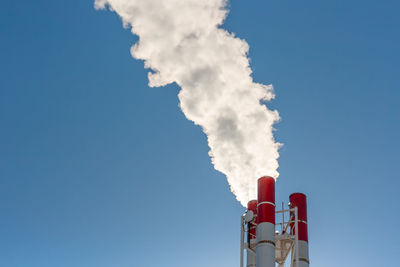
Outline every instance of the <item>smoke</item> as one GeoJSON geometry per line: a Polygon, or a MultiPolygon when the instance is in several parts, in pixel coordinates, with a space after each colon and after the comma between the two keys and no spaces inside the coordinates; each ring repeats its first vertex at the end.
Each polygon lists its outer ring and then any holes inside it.
{"type": "Polygon", "coordinates": [[[259,177],[266,175],[278,178],[278,161],[280,144],[274,141],[272,125],[280,119],[277,110],[269,110],[264,103],[274,98],[273,86],[255,83],[251,76],[252,72],[247,55],[249,48],[248,44],[220,27],[227,15],[227,0],[95,0],[95,7],[100,10],[108,7],[122,18],[125,27],[130,27],[133,34],[139,36],[139,40],[131,49],[132,56],[137,59],[144,60],[145,67],[151,69],[148,75],[150,87],[164,86],[174,82],[182,88],[179,93],[180,107],[188,119],[201,126],[207,137],[210,150],[209,154],[216,169],[226,175],[232,191],[243,206],[250,200],[256,198],[256,182],[259,177]]]}

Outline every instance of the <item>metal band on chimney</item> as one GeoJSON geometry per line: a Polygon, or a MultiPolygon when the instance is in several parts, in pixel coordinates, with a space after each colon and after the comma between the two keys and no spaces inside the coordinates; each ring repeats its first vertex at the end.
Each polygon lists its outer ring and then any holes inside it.
{"type": "Polygon", "coordinates": [[[257,207],[264,204],[269,204],[275,206],[276,206],[275,203],[270,202],[268,201],[264,201],[262,202],[257,204],[257,207]]]}

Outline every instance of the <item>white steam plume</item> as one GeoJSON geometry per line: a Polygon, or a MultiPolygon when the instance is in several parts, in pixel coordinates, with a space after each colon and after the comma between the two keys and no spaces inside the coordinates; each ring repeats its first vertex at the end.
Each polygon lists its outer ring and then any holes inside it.
{"type": "Polygon", "coordinates": [[[131,53],[134,58],[144,60],[146,68],[153,70],[148,75],[150,87],[163,86],[175,82],[183,89],[179,92],[180,107],[188,119],[201,126],[207,137],[211,156],[215,169],[226,175],[232,191],[243,206],[250,200],[256,198],[256,182],[259,177],[267,175],[277,178],[278,159],[279,155],[278,151],[280,144],[274,141],[273,132],[273,124],[279,120],[279,112],[270,110],[261,102],[271,100],[274,96],[272,86],[255,83],[252,78],[247,55],[249,47],[245,41],[220,28],[228,12],[226,8],[227,0],[95,0],[95,8],[102,9],[108,7],[121,17],[125,27],[131,27],[132,33],[139,35],[139,40],[131,49],[131,53]]]}

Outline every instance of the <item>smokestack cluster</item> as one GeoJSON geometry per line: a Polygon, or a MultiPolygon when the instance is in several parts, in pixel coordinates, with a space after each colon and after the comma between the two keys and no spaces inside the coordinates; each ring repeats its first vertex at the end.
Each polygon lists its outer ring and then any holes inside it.
{"type": "Polygon", "coordinates": [[[287,259],[289,254],[291,254],[291,267],[309,267],[308,240],[307,209],[306,195],[299,193],[294,193],[289,196],[289,209],[285,210],[276,211],[275,198],[275,179],[271,177],[266,176],[258,179],[258,198],[249,202],[247,211],[242,218],[243,223],[247,223],[247,231],[244,231],[244,227],[242,224],[242,235],[246,232],[248,236],[246,244],[241,243],[241,266],[243,266],[243,262],[242,258],[243,248],[247,249],[247,267],[274,267],[277,262],[279,267],[283,267],[287,259]],[[285,212],[290,215],[286,222],[283,214],[280,224],[280,229],[276,227],[276,213],[284,214],[285,212]]]}
{"type": "Polygon", "coordinates": [[[278,161],[280,144],[274,141],[273,126],[279,119],[278,111],[268,109],[264,103],[274,98],[273,86],[254,83],[248,57],[249,46],[245,41],[220,28],[228,13],[226,0],[95,0],[95,8],[102,9],[108,7],[120,16],[125,27],[131,27],[132,33],[138,36],[139,40],[131,49],[132,56],[137,59],[144,60],[145,67],[151,69],[148,76],[150,86],[164,86],[174,82],[182,88],[179,94],[180,106],[186,117],[201,127],[206,135],[210,149],[209,154],[216,170],[225,173],[232,191],[244,207],[248,201],[257,198],[257,190],[256,186],[258,177],[265,175],[278,178],[278,161]]]}

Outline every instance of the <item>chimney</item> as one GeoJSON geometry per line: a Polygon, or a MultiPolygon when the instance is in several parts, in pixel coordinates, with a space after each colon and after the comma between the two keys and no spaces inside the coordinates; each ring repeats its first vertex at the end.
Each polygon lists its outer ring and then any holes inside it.
{"type": "MultiPolygon", "coordinates": [[[[292,255],[295,262],[298,258],[298,263],[294,266],[303,267],[309,267],[308,239],[307,212],[307,206],[306,195],[301,193],[294,193],[289,196],[291,210],[297,206],[298,220],[298,230],[297,230],[293,222],[290,226],[291,230],[291,234],[294,235],[298,232],[298,255],[292,255]]],[[[291,220],[294,221],[295,219],[295,213],[291,211],[291,220]]]]}
{"type": "Polygon", "coordinates": [[[258,193],[257,216],[257,229],[256,236],[257,234],[256,257],[256,267],[275,267],[275,179],[271,177],[267,177],[258,178],[258,193]]]}

